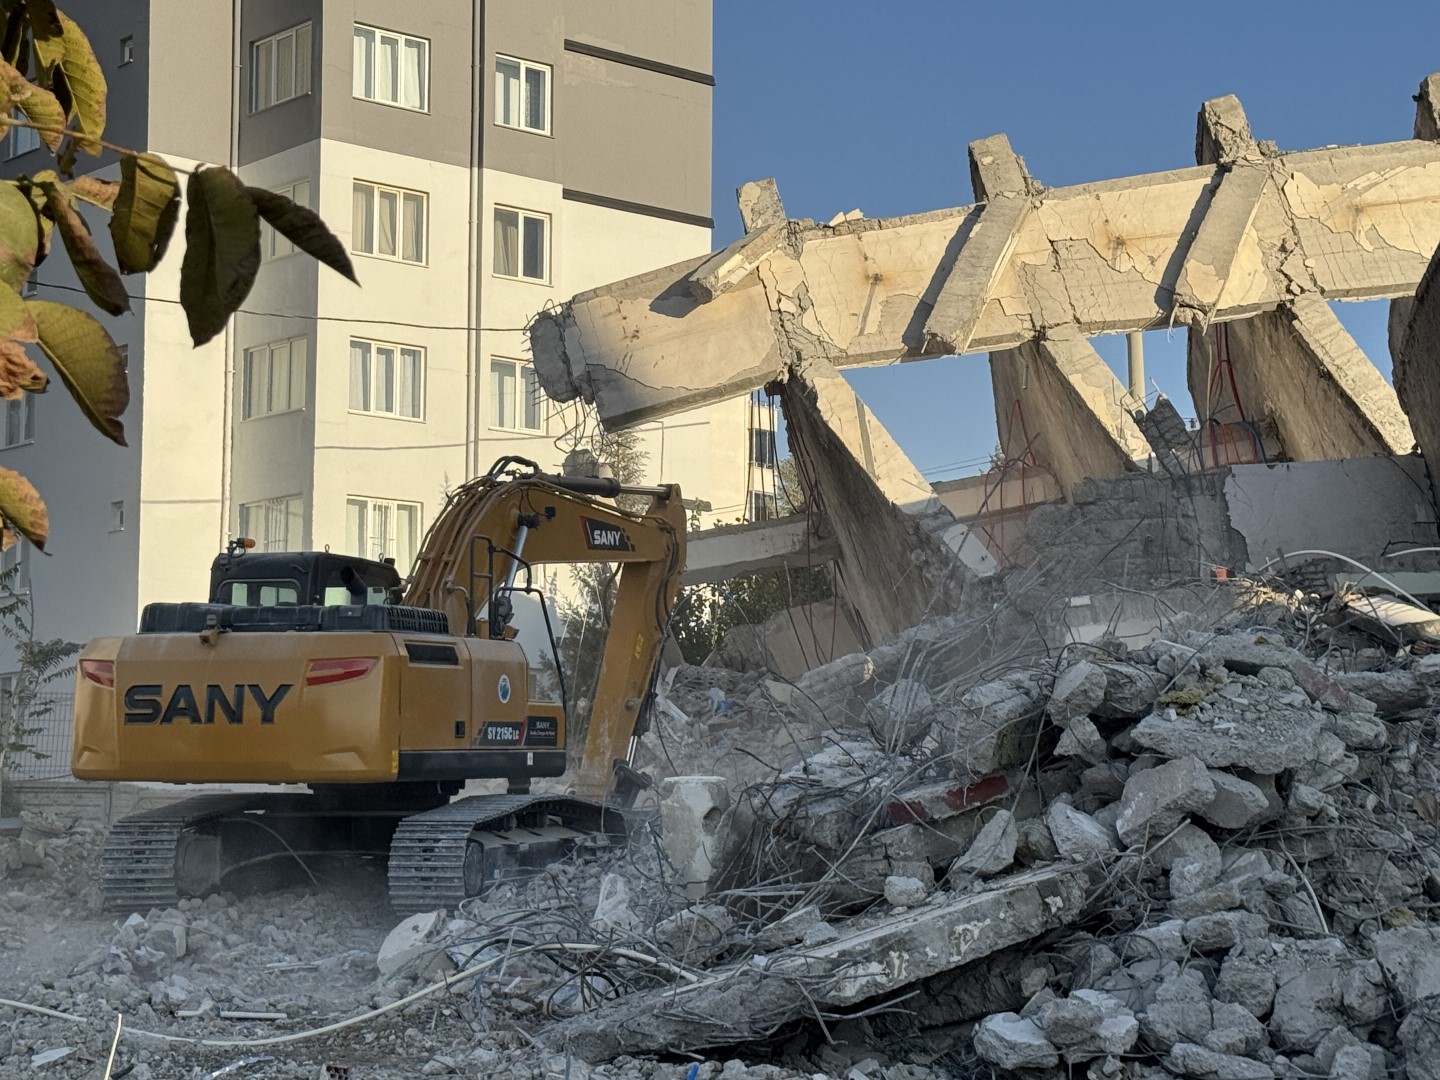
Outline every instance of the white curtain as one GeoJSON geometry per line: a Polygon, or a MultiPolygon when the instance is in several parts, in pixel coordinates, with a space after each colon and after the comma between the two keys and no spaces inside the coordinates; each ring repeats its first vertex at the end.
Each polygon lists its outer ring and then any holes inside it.
{"type": "Polygon", "coordinates": [[[509,126],[518,126],[520,122],[519,97],[520,89],[520,65],[514,61],[497,58],[496,67],[496,123],[509,126]]]}
{"type": "Polygon", "coordinates": [[[400,104],[406,107],[419,110],[426,109],[425,93],[427,73],[426,43],[412,39],[405,39],[404,46],[400,104]]]}
{"type": "Polygon", "coordinates": [[[274,104],[273,87],[273,63],[274,41],[266,41],[255,45],[254,64],[254,88],[252,96],[252,111],[259,111],[274,104]]]}
{"type": "Polygon", "coordinates": [[[376,80],[374,98],[380,101],[397,103],[399,52],[399,39],[383,34],[379,36],[376,54],[376,80]]]}
{"type": "Polygon", "coordinates": [[[497,209],[494,218],[493,241],[494,248],[493,269],[495,274],[512,277],[519,276],[518,242],[519,224],[519,216],[516,211],[497,209]]]}
{"type": "Polygon", "coordinates": [[[271,346],[268,397],[266,411],[271,413],[289,410],[290,351],[288,343],[271,346]]]}
{"type": "Polygon", "coordinates": [[[310,93],[311,25],[307,23],[297,29],[295,35],[295,53],[296,57],[295,78],[295,94],[302,95],[310,93]]]}
{"type": "Polygon", "coordinates": [[[403,228],[401,258],[415,262],[425,262],[425,200],[421,195],[408,193],[403,196],[403,228]]]}
{"type": "Polygon", "coordinates": [[[399,503],[395,507],[395,533],[392,551],[386,552],[394,558],[397,571],[403,576],[407,576],[412,568],[417,554],[419,527],[419,506],[412,504],[399,503]]]}
{"type": "Polygon", "coordinates": [[[367,500],[348,499],[346,506],[346,534],[348,538],[350,553],[361,556],[368,555],[367,500]]]}
{"type": "Polygon", "coordinates": [[[374,403],[374,411],[393,414],[395,410],[394,392],[395,374],[395,351],[392,347],[376,346],[376,397],[374,403]]]}
{"type": "Polygon", "coordinates": [[[367,184],[355,183],[353,190],[352,229],[352,250],[365,253],[374,253],[374,238],[373,233],[375,188],[367,184]]]}
{"type": "Polygon", "coordinates": [[[371,99],[375,98],[373,81],[375,36],[373,31],[356,27],[354,34],[353,65],[353,95],[360,98],[371,99]]]}
{"type": "Polygon", "coordinates": [[[514,397],[515,393],[515,377],[514,364],[508,361],[492,361],[492,425],[501,428],[513,428],[515,423],[514,397]]]}
{"type": "Polygon", "coordinates": [[[277,39],[275,60],[276,74],[276,85],[275,102],[285,101],[294,97],[296,93],[295,82],[295,36],[291,33],[277,39]]]}
{"type": "Polygon", "coordinates": [[[540,430],[542,426],[542,395],[538,377],[532,367],[527,366],[523,368],[523,428],[530,430],[540,430]]]}
{"type": "Polygon", "coordinates": [[[307,343],[305,339],[297,339],[290,344],[290,364],[289,407],[293,409],[303,409],[306,403],[305,394],[307,359],[307,343]]]}
{"type": "Polygon", "coordinates": [[[370,411],[370,346],[368,342],[352,341],[350,348],[349,408],[353,410],[370,411]]]}
{"type": "Polygon", "coordinates": [[[381,189],[377,192],[378,200],[376,253],[393,256],[396,252],[396,238],[399,203],[398,193],[381,189]]]}
{"type": "Polygon", "coordinates": [[[268,364],[267,349],[263,347],[246,350],[244,362],[244,387],[243,416],[248,419],[254,416],[263,415],[265,411],[265,379],[268,364]]]}

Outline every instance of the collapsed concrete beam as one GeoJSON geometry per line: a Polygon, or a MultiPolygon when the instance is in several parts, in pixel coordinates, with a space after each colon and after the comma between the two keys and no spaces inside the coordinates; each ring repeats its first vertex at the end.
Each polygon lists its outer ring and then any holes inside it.
{"type": "MultiPolygon", "coordinates": [[[[959,344],[968,352],[1010,349],[1067,325],[1085,336],[1164,327],[1194,311],[1175,301],[1204,304],[1212,321],[1227,321],[1276,307],[1303,290],[1334,300],[1411,295],[1440,237],[1440,144],[1424,140],[1279,154],[1253,167],[1270,171],[1245,228],[1236,224],[1260,175],[1240,170],[1248,158],[1032,194],[1033,206],[1020,224],[979,309],[965,286],[990,260],[960,258],[966,247],[1012,228],[976,229],[989,208],[970,206],[893,219],[844,220],[832,226],[791,221],[787,238],[705,304],[695,299],[689,280],[702,258],[584,294],[537,318],[532,339],[536,370],[552,398],[593,400],[608,427],[623,427],[753,389],[782,376],[796,357],[823,357],[837,367],[920,358],[959,344]],[[1187,263],[1195,234],[1203,231],[1211,248],[1187,263]],[[1218,191],[1222,216],[1211,229],[1201,227],[1218,191]],[[963,276],[943,305],[939,303],[956,266],[963,276]],[[1220,241],[1239,235],[1232,255],[1220,241]],[[1211,268],[1214,281],[1201,281],[1201,265],[1211,268]],[[939,304],[934,334],[925,330],[939,304]]],[[[1235,152],[1234,114],[1219,109],[1216,129],[1207,136],[1219,156],[1235,152]]],[[[776,222],[758,212],[750,216],[757,229],[776,222]]]]}
{"type": "Polygon", "coordinates": [[[1088,477],[1114,477],[1135,469],[1151,450],[1125,406],[1125,389],[1086,339],[1072,331],[1032,341],[1015,349],[992,353],[990,361],[998,430],[1006,460],[1028,459],[1051,471],[1067,499],[1075,484],[1088,477]]]}
{"type": "Polygon", "coordinates": [[[849,921],[835,941],[781,950],[758,962],[720,968],[691,983],[638,993],[555,1026],[544,1037],[554,1045],[566,1047],[586,1061],[609,1061],[622,1054],[695,1050],[750,1041],[813,1012],[816,1006],[842,1007],[890,993],[940,973],[966,967],[1011,946],[1072,923],[1084,913],[1093,870],[1086,864],[1059,864],[1004,877],[983,892],[954,896],[905,911],[861,916],[849,921]]]}
{"type": "Polygon", "coordinates": [[[796,514],[781,518],[741,525],[721,526],[692,533],[687,543],[687,557],[681,580],[684,585],[711,584],[765,571],[823,565],[834,560],[840,551],[834,536],[817,536],[808,517],[796,514]]]}
{"type": "Polygon", "coordinates": [[[839,575],[843,590],[872,642],[884,641],[936,611],[953,610],[967,579],[996,572],[997,564],[983,542],[946,510],[928,483],[838,371],[819,359],[800,365],[785,386],[781,399],[793,448],[814,483],[810,493],[827,516],[840,552],[839,575]]]}

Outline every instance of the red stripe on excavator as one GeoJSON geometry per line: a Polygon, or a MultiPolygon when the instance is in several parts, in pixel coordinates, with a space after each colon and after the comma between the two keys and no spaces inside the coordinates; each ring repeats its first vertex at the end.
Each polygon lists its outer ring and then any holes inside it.
{"type": "Polygon", "coordinates": [[[378,662],[376,658],[334,658],[311,661],[308,666],[305,681],[307,686],[314,686],[346,681],[364,676],[375,667],[378,662]]]}

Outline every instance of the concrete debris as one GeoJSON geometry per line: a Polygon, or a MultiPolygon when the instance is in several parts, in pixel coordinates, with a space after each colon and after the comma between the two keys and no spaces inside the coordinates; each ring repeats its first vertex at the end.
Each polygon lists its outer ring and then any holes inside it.
{"type": "Polygon", "coordinates": [[[1013,814],[1001,808],[987,822],[972,842],[968,851],[952,865],[952,870],[959,870],[985,877],[991,877],[1009,868],[1014,861],[1019,839],[1019,833],[1013,814]]]}

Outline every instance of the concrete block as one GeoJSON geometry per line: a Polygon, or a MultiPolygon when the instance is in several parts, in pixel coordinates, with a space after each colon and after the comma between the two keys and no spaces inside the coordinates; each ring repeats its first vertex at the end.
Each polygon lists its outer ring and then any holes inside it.
{"type": "Polygon", "coordinates": [[[1271,1011],[1277,988],[1276,974],[1273,967],[1234,951],[1223,961],[1215,986],[1215,997],[1217,1001],[1237,1003],[1258,1019],[1264,1019],[1271,1011]]]}
{"type": "Polygon", "coordinates": [[[1203,1046],[1187,1043],[1179,1043],[1172,1048],[1164,1063],[1166,1069],[1177,1075],[1194,1078],[1194,1080],[1274,1080],[1274,1073],[1269,1065],[1247,1058],[1208,1050],[1203,1046]]]}
{"type": "Polygon", "coordinates": [[[1214,785],[1203,763],[1195,756],[1188,756],[1133,775],[1126,781],[1117,828],[1121,841],[1127,845],[1159,839],[1179,825],[1186,815],[1208,806],[1215,797],[1214,785]]]}
{"type": "Polygon", "coordinates": [[[1222,770],[1210,769],[1209,773],[1214,789],[1214,796],[1208,804],[1198,809],[1199,816],[1220,827],[1231,830],[1238,830],[1263,819],[1269,814],[1270,804],[1264,792],[1257,786],[1222,770]]]}
{"type": "Polygon", "coordinates": [[[443,956],[444,947],[432,941],[431,937],[443,924],[443,913],[439,910],[412,915],[401,922],[386,936],[377,954],[376,963],[382,976],[390,978],[423,969],[432,959],[443,956]]]}
{"type": "Polygon", "coordinates": [[[984,877],[994,876],[1008,869],[1014,861],[1019,837],[1017,825],[1013,815],[1008,810],[999,809],[987,822],[972,842],[966,853],[953,864],[954,868],[984,877]]]}
{"type": "Polygon", "coordinates": [[[728,945],[727,935],[734,925],[734,920],[723,906],[716,904],[700,904],[680,911],[659,923],[655,928],[653,936],[657,944],[671,956],[685,963],[696,966],[706,963],[722,952],[728,945]]]}
{"type": "Polygon", "coordinates": [[[922,880],[914,877],[892,875],[885,878],[884,889],[885,900],[893,907],[900,908],[916,907],[924,903],[930,891],[922,880]]]}
{"type": "Polygon", "coordinates": [[[1087,858],[1099,854],[1107,854],[1118,850],[1118,845],[1114,834],[1088,815],[1064,803],[1054,801],[1046,811],[1045,821],[1059,855],[1069,858],[1087,858]]]}
{"type": "Polygon", "coordinates": [[[1062,724],[1077,717],[1088,716],[1097,710],[1104,701],[1108,682],[1105,670],[1094,663],[1082,660],[1072,664],[1061,671],[1057,677],[1049,699],[1048,710],[1051,718],[1062,724]]]}
{"type": "Polygon", "coordinates": [[[1033,1021],[1012,1012],[989,1015],[977,1026],[973,1039],[975,1050],[981,1058],[1003,1069],[1053,1068],[1059,1064],[1059,1053],[1033,1021]]]}
{"type": "Polygon", "coordinates": [[[1252,1057],[1269,1043],[1269,1035],[1267,1029],[1243,1007],[1233,1003],[1216,1002],[1212,1006],[1212,1029],[1203,1042],[1205,1048],[1214,1052],[1233,1056],[1252,1057]]]}
{"type": "Polygon", "coordinates": [[[714,861],[719,858],[723,841],[722,829],[731,803],[727,780],[718,776],[680,776],[660,781],[660,812],[663,849],[683,884],[686,896],[694,900],[705,895],[715,869],[714,861]]]}

